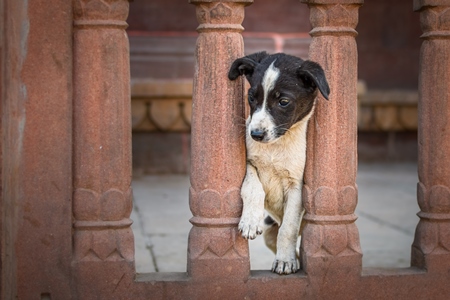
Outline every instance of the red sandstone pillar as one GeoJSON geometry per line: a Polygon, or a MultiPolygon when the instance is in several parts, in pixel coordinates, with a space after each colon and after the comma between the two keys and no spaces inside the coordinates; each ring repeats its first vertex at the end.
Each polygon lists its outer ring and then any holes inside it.
{"type": "Polygon", "coordinates": [[[245,172],[244,115],[244,80],[230,81],[227,76],[230,65],[236,59],[244,55],[242,37],[240,33],[243,29],[241,25],[244,18],[244,6],[251,4],[254,0],[225,0],[221,1],[199,0],[190,0],[196,7],[197,20],[200,24],[197,30],[199,34],[195,53],[196,63],[194,79],[192,122],[190,209],[193,215],[191,222],[193,226],[189,235],[187,272],[194,278],[235,277],[247,277],[249,273],[248,243],[237,233],[237,226],[242,208],[240,189],[245,172]]]}
{"type": "Polygon", "coordinates": [[[315,113],[309,124],[306,167],[305,172],[305,184],[303,190],[303,201],[306,211],[305,218],[307,222],[302,235],[302,266],[313,282],[330,286],[330,291],[347,292],[349,287],[336,282],[336,277],[345,282],[347,276],[359,276],[361,269],[361,253],[358,230],[354,222],[356,218],[354,212],[357,202],[357,187],[355,182],[357,170],[357,49],[355,39],[357,34],[355,30],[358,20],[358,9],[364,0],[300,0],[310,7],[310,20],[313,28],[311,32],[310,59],[321,64],[325,71],[331,90],[329,101],[325,101],[320,95],[317,103],[315,113]]]}
{"type": "Polygon", "coordinates": [[[416,230],[414,242],[412,248],[412,265],[432,271],[447,273],[450,269],[450,122],[450,5],[448,1],[440,0],[414,0],[414,9],[420,12],[422,29],[424,33],[422,36],[423,42],[421,50],[419,82],[419,119],[418,134],[419,150],[418,165],[419,181],[417,191],[418,202],[421,210],[418,215],[420,220],[416,230]]]}
{"type": "Polygon", "coordinates": [[[74,0],[74,78],[74,97],[73,101],[74,127],[73,137],[74,173],[73,192],[74,246],[73,261],[77,283],[79,298],[88,297],[107,299],[110,292],[120,290],[119,283],[125,274],[131,275],[134,264],[134,247],[130,216],[132,207],[131,198],[131,122],[129,80],[129,51],[128,40],[125,30],[129,4],[127,0],[102,1],[98,0],[85,1],[81,0],[74,0]],[[95,282],[97,286],[90,291],[87,287],[95,282]]]}

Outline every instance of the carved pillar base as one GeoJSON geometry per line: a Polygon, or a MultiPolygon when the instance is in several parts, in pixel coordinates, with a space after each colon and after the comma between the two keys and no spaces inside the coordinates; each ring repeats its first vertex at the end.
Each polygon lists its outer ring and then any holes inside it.
{"type": "Polygon", "coordinates": [[[247,277],[250,269],[248,253],[248,243],[242,238],[236,229],[237,223],[225,224],[228,220],[220,220],[220,227],[214,227],[213,221],[206,224],[198,223],[197,223],[194,217],[191,221],[194,226],[189,233],[188,271],[191,277],[199,278],[247,277]]]}

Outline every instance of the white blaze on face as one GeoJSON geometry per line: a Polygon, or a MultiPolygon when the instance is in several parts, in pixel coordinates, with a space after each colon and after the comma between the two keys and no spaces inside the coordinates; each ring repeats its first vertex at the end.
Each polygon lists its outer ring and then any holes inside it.
{"type": "Polygon", "coordinates": [[[251,117],[251,121],[248,128],[250,134],[251,131],[263,131],[267,134],[264,139],[265,142],[270,142],[275,138],[274,133],[275,126],[273,120],[272,116],[268,113],[267,106],[267,101],[268,95],[273,89],[278,78],[280,74],[280,70],[274,66],[274,60],[266,71],[263,78],[262,85],[264,94],[263,103],[261,107],[257,109],[251,117]]]}

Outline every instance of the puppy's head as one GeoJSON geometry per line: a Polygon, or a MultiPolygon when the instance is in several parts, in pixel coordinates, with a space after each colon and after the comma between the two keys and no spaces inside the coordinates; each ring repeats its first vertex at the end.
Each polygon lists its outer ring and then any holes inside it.
{"type": "Polygon", "coordinates": [[[273,142],[283,135],[295,124],[307,116],[313,108],[318,91],[328,100],[330,90],[323,70],[319,64],[311,61],[304,61],[299,58],[281,53],[270,55],[265,52],[260,52],[235,60],[231,67],[228,76],[230,80],[234,80],[241,75],[245,75],[251,87],[248,92],[248,100],[250,108],[250,117],[247,130],[249,134],[254,140],[265,143],[273,142]]]}

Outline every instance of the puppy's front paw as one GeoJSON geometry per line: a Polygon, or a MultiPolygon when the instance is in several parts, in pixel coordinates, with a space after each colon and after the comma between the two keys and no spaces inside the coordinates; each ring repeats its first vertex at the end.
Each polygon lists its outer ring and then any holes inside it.
{"type": "Polygon", "coordinates": [[[243,214],[239,223],[238,228],[241,233],[243,238],[252,240],[256,238],[256,236],[262,234],[263,232],[263,214],[261,214],[261,217],[258,217],[257,214],[243,214]]]}
{"type": "Polygon", "coordinates": [[[297,261],[295,258],[287,261],[279,260],[280,259],[275,259],[272,266],[272,271],[281,275],[286,275],[290,274],[295,273],[298,271],[297,261]]]}

